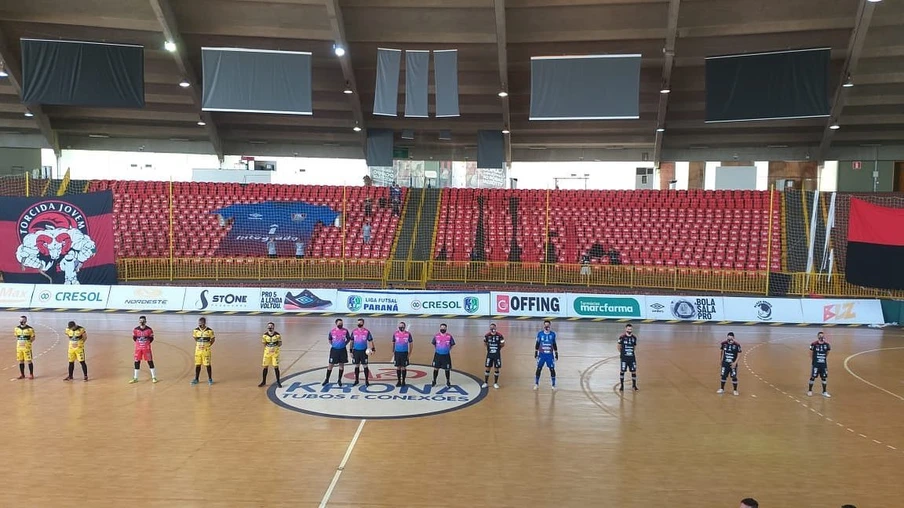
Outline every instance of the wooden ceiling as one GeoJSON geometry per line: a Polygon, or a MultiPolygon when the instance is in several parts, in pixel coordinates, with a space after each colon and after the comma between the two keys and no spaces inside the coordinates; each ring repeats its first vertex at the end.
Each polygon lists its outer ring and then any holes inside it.
{"type": "Polygon", "coordinates": [[[833,147],[904,144],[904,2],[853,0],[103,0],[0,0],[0,54],[13,79],[0,79],[0,133],[4,140],[38,138],[59,148],[158,149],[226,154],[263,153],[350,157],[363,157],[364,135],[353,131],[354,125],[415,130],[415,141],[397,140],[411,147],[413,157],[461,158],[473,155],[477,130],[510,128],[510,155],[514,160],[608,158],[664,159],[691,150],[727,149],[765,152],[769,148],[801,148],[816,158],[825,157],[833,147]],[[831,131],[827,119],[715,124],[704,124],[704,56],[715,54],[752,52],[807,47],[832,47],[831,91],[838,131],[831,131]],[[142,111],[45,106],[27,118],[16,87],[21,37],[87,40],[142,44],[146,49],[146,106],[142,111]],[[204,114],[207,125],[199,127],[200,47],[219,46],[309,51],[313,52],[313,117],[227,113],[204,114]],[[531,56],[594,53],[642,53],[640,120],[626,121],[529,122],[529,60],[531,56]],[[415,119],[372,116],[377,48],[459,49],[461,118],[415,119]],[[840,88],[845,69],[849,69],[855,87],[840,88]],[[349,50],[341,59],[332,51],[337,42],[349,50]],[[178,41],[175,54],[163,48],[166,39],[178,41]],[[439,130],[451,130],[452,141],[439,141],[439,130]],[[177,85],[185,77],[194,83],[188,90],[177,85]],[[496,95],[503,86],[511,93],[505,100],[496,95]],[[347,82],[357,93],[343,94],[347,82]],[[671,93],[659,93],[665,82],[671,93]]]}

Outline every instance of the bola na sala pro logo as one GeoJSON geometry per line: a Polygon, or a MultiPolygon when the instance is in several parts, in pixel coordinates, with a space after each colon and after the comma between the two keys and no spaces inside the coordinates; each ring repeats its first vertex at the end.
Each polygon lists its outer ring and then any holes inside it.
{"type": "Polygon", "coordinates": [[[353,387],[354,373],[346,371],[341,388],[335,382],[322,387],[324,369],[320,368],[304,371],[282,379],[282,389],[272,384],[268,391],[270,401],[286,409],[311,415],[338,418],[397,419],[435,415],[463,409],[479,402],[487,395],[487,389],[481,388],[482,381],[468,373],[452,370],[452,386],[447,387],[443,382],[431,387],[432,367],[417,365],[408,366],[407,386],[396,387],[396,372],[394,367],[387,363],[371,363],[370,387],[362,382],[353,387]]]}

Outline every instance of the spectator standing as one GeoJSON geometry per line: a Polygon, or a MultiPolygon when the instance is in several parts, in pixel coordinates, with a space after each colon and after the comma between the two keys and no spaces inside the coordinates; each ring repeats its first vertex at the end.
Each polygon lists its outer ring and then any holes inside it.
{"type": "Polygon", "coordinates": [[[269,258],[276,258],[277,254],[276,243],[274,237],[268,237],[267,246],[267,252],[269,258]]]}
{"type": "Polygon", "coordinates": [[[371,240],[371,235],[372,229],[369,220],[366,220],[362,228],[362,232],[363,242],[366,244],[370,244],[371,240]]]}

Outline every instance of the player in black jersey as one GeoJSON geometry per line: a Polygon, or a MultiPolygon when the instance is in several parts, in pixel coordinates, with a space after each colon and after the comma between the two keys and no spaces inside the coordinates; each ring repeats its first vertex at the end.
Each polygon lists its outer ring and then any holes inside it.
{"type": "Polygon", "coordinates": [[[819,376],[822,382],[822,395],[827,398],[832,396],[827,391],[827,357],[831,349],[830,345],[825,339],[825,334],[821,330],[817,335],[817,340],[811,343],[809,347],[811,354],[811,375],[809,380],[807,396],[812,396],[812,391],[815,379],[819,376]]]}
{"type": "Polygon", "coordinates": [[[619,337],[617,342],[620,355],[620,386],[619,391],[624,391],[624,378],[627,370],[631,371],[632,384],[634,391],[638,390],[637,384],[636,363],[636,358],[635,354],[637,341],[637,337],[633,335],[633,325],[628,323],[625,327],[625,332],[619,337]]]}
{"type": "Polygon", "coordinates": [[[717,393],[720,394],[724,393],[724,388],[727,378],[730,376],[732,380],[734,395],[739,395],[738,390],[737,365],[741,351],[741,345],[735,341],[735,337],[733,332],[729,332],[725,341],[721,342],[720,347],[721,369],[721,385],[717,393]]]}
{"type": "Polygon", "coordinates": [[[484,341],[487,351],[485,363],[485,379],[482,387],[487,388],[491,366],[494,367],[494,388],[499,389],[498,381],[502,364],[501,351],[504,346],[505,342],[503,335],[497,332],[496,324],[491,322],[489,332],[485,334],[484,341]]]}

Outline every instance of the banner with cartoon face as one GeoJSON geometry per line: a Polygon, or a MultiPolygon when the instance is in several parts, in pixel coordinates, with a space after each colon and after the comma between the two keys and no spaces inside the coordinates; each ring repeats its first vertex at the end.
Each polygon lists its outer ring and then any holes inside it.
{"type": "Polygon", "coordinates": [[[18,283],[77,285],[81,284],[114,285],[117,281],[114,251],[113,221],[112,217],[113,199],[112,191],[54,197],[21,198],[17,197],[0,197],[0,269],[4,281],[18,283]]]}

